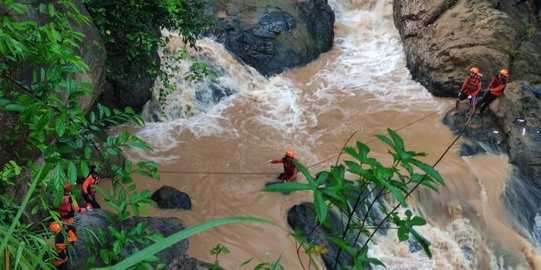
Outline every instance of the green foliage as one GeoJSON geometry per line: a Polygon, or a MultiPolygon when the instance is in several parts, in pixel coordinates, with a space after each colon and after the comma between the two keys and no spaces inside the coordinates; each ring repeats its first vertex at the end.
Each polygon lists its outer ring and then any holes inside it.
{"type": "Polygon", "coordinates": [[[213,264],[212,265],[211,264],[209,269],[212,270],[219,270],[221,269],[218,258],[220,254],[228,254],[230,253],[229,249],[225,246],[221,244],[217,244],[217,245],[213,247],[210,251],[210,254],[214,256],[215,256],[215,260],[213,264]]]}
{"type": "Polygon", "coordinates": [[[515,60],[520,54],[520,51],[513,49],[509,49],[508,51],[511,61],[515,60]]]}
{"type": "Polygon", "coordinates": [[[447,10],[453,5],[455,4],[457,0],[444,0],[442,4],[441,3],[441,8],[440,8],[442,12],[446,11],[447,10]]]}
{"type": "Polygon", "coordinates": [[[159,61],[153,53],[156,52],[161,41],[159,31],[163,28],[179,32],[185,41],[193,47],[197,38],[210,22],[204,14],[205,0],[161,0],[155,1],[133,0],[117,0],[113,1],[93,0],[82,0],[87,8],[104,41],[107,52],[107,73],[114,77],[123,78],[130,74],[148,74],[157,75],[159,71],[159,61]]]}
{"type": "MultiPolygon", "coordinates": [[[[133,246],[137,244],[143,244],[147,245],[151,243],[160,241],[164,238],[160,234],[152,232],[145,227],[144,223],[140,223],[132,229],[123,228],[119,228],[109,225],[106,232],[100,228],[86,235],[90,235],[92,240],[86,243],[87,248],[92,251],[92,255],[86,268],[92,267],[96,259],[97,254],[101,260],[105,265],[110,266],[115,264],[123,259],[127,254],[131,254],[139,251],[133,246]]],[[[148,266],[152,269],[150,262],[158,261],[155,256],[150,256],[138,264],[139,267],[143,267],[148,266]]]]}
{"type": "Polygon", "coordinates": [[[523,40],[527,41],[528,40],[532,39],[535,35],[537,31],[537,29],[534,25],[526,24],[525,25],[523,40]]]}
{"type": "MultiPolygon", "coordinates": [[[[58,219],[57,214],[50,210],[62,200],[64,182],[74,184],[77,178],[87,176],[91,165],[98,163],[98,171],[113,175],[113,187],[107,192],[100,191],[110,206],[116,211],[117,221],[125,220],[132,214],[144,213],[148,204],[152,205],[148,189],[136,193],[131,174],[138,174],[158,179],[157,166],[154,162],[144,161],[133,164],[130,160],[120,165],[110,163],[110,159],[116,157],[126,148],[138,148],[150,151],[149,146],[139,138],[126,132],[101,139],[105,127],[123,122],[130,122],[142,125],[144,120],[128,107],[123,111],[109,109],[99,104],[96,111],[87,115],[78,102],[78,98],[92,94],[91,84],[73,80],[73,73],[88,71],[88,66],[74,53],[84,36],[72,29],[72,23],[82,24],[89,23],[71,1],[61,0],[56,3],[40,4],[34,8],[49,20],[41,24],[34,21],[15,20],[14,17],[23,17],[28,10],[26,5],[5,0],[0,3],[0,56],[0,113],[16,115],[18,123],[10,137],[11,142],[24,143],[25,149],[38,155],[32,156],[19,156],[20,160],[7,163],[0,174],[0,199],[3,211],[0,221],[0,257],[11,259],[14,268],[35,269],[51,269],[50,261],[56,256],[50,245],[42,239],[44,225],[34,224],[25,217],[28,211],[34,214],[53,215],[43,220],[45,224],[52,218],[58,219]],[[22,195],[22,200],[15,198],[13,192],[4,192],[9,186],[29,184],[22,195]],[[28,172],[24,178],[20,176],[22,171],[28,172]],[[40,162],[35,162],[35,156],[40,156],[40,162]],[[29,70],[32,76],[26,79],[29,70]],[[18,243],[27,243],[21,247],[18,243]]],[[[148,234],[138,226],[130,231],[122,231],[114,227],[108,228],[108,234],[112,236],[113,252],[100,250],[103,259],[111,264],[119,260],[117,252],[133,242],[159,239],[157,235],[148,234]]]]}
{"type": "Polygon", "coordinates": [[[281,258],[274,260],[270,258],[269,254],[266,254],[267,258],[267,262],[263,262],[256,265],[253,270],[283,270],[285,269],[281,264],[280,262],[281,258]]]}
{"type": "MultiPolygon", "coordinates": [[[[388,221],[397,227],[397,236],[400,242],[408,240],[410,236],[419,243],[427,255],[431,257],[429,242],[416,231],[414,227],[425,225],[426,221],[422,217],[414,216],[410,209],[405,210],[405,218],[400,214],[400,210],[407,207],[407,199],[420,185],[437,192],[437,185],[444,185],[444,181],[438,172],[431,166],[417,159],[426,154],[406,150],[402,138],[389,128],[387,136],[380,135],[375,136],[390,147],[389,153],[393,160],[389,167],[374,158],[369,157],[370,147],[357,141],[356,147],[347,147],[343,150],[354,160],[346,160],[343,165],[331,167],[330,171],[319,172],[315,178],[302,164],[295,162],[296,166],[306,179],[308,183],[284,183],[265,187],[264,191],[281,192],[288,192],[304,190],[312,191],[314,198],[315,215],[319,223],[324,225],[330,223],[328,212],[334,209],[340,212],[345,226],[334,235],[328,236],[328,240],[335,244],[340,248],[335,259],[338,263],[342,251],[348,253],[353,259],[341,267],[348,269],[364,269],[366,264],[383,265],[381,261],[367,256],[370,241],[376,232],[383,229],[382,225],[388,221]],[[396,206],[391,208],[387,206],[390,200],[396,201],[396,206]],[[346,172],[354,175],[355,179],[346,179],[346,172]],[[363,214],[358,213],[359,208],[365,209],[363,214]],[[373,213],[379,210],[384,217],[373,213]],[[358,242],[364,234],[362,242],[358,242]]],[[[308,237],[298,232],[294,234],[301,243],[308,254],[321,253],[327,250],[323,247],[318,248],[320,252],[314,252],[314,245],[307,241],[308,237]]]]}

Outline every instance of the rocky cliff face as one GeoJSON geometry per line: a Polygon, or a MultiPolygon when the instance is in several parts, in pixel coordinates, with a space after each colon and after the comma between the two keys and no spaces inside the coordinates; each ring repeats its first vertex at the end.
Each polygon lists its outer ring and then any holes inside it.
{"type": "Polygon", "coordinates": [[[334,13],[325,0],[289,1],[284,0],[266,1],[245,1],[235,0],[229,1],[211,0],[209,4],[208,12],[218,19],[218,24],[206,34],[213,36],[235,55],[247,64],[255,68],[262,74],[268,76],[279,73],[287,69],[303,65],[317,58],[321,52],[325,52],[331,49],[334,35],[333,28],[335,18],[334,13]]]}
{"type": "Polygon", "coordinates": [[[485,75],[484,84],[502,67],[510,68],[512,80],[527,80],[532,83],[541,83],[541,61],[539,52],[541,51],[541,35],[529,21],[528,11],[525,6],[512,7],[512,1],[494,1],[488,0],[468,1],[446,0],[414,0],[408,1],[394,0],[394,14],[395,24],[399,31],[403,40],[407,57],[407,64],[412,73],[413,78],[417,80],[436,96],[454,96],[457,92],[471,66],[478,66],[485,75]]]}

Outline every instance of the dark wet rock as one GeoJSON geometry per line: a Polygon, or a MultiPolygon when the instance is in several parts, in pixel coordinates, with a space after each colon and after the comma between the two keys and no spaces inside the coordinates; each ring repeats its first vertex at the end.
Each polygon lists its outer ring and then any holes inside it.
{"type": "Polygon", "coordinates": [[[197,259],[187,256],[183,256],[181,257],[176,259],[164,268],[166,269],[164,270],[208,270],[208,267],[203,266],[201,262],[200,263],[197,259]]]}
{"type": "MultiPolygon", "coordinates": [[[[89,248],[89,243],[96,243],[95,236],[98,229],[102,229],[106,233],[108,226],[113,226],[118,229],[123,230],[130,230],[142,222],[150,235],[151,232],[159,232],[165,237],[184,229],[186,227],[179,219],[170,217],[133,217],[120,224],[111,221],[112,214],[102,209],[95,209],[92,211],[88,211],[82,214],[76,215],[74,225],[77,230],[78,241],[73,245],[77,256],[70,257],[71,269],[85,269],[84,267],[91,256],[95,256],[95,261],[91,263],[93,267],[99,267],[104,265],[95,249],[89,248]]],[[[189,244],[188,240],[183,240],[168,248],[158,253],[159,263],[169,264],[178,260],[187,260],[186,253],[189,244]]],[[[128,247],[124,252],[124,256],[128,255],[134,247],[141,249],[147,246],[150,243],[135,243],[128,247]]],[[[112,242],[112,237],[106,234],[106,240],[103,244],[107,247],[112,242]]],[[[197,268],[180,268],[183,269],[199,269],[197,268]]]]}
{"type": "Polygon", "coordinates": [[[269,1],[242,1],[236,0],[226,2],[214,0],[209,2],[208,12],[218,18],[218,24],[206,34],[213,36],[242,61],[258,70],[262,74],[268,76],[276,74],[288,69],[304,65],[317,58],[321,53],[332,49],[333,37],[334,13],[325,0],[312,0],[296,2],[281,0],[269,1]]]}
{"type": "MultiPolygon", "coordinates": [[[[541,120],[539,116],[541,115],[541,103],[534,95],[534,88],[528,83],[521,82],[510,85],[506,91],[504,96],[493,102],[493,106],[490,107],[490,111],[496,116],[498,124],[508,136],[509,152],[510,162],[522,168],[537,166],[541,166],[541,120]],[[516,118],[521,118],[525,120],[525,124],[517,123],[516,118]]],[[[535,179],[541,179],[541,174],[535,179]]]]}
{"type": "Polygon", "coordinates": [[[257,37],[264,38],[275,38],[282,33],[288,32],[295,28],[295,20],[292,16],[285,12],[281,11],[275,11],[269,13],[262,17],[256,26],[252,30],[253,35],[257,37]]]}
{"type": "MultiPolygon", "coordinates": [[[[496,154],[508,152],[507,137],[505,133],[496,122],[496,118],[491,114],[486,112],[482,115],[475,114],[472,119],[467,129],[465,129],[463,136],[467,141],[467,142],[461,145],[460,152],[460,156],[469,156],[486,153],[488,152],[496,154]]],[[[469,117],[468,113],[467,102],[462,103],[458,115],[452,115],[450,111],[442,120],[452,131],[456,135],[460,134],[464,129],[469,117]]]]}
{"type": "Polygon", "coordinates": [[[97,267],[104,266],[104,263],[95,252],[97,251],[87,248],[85,242],[95,242],[95,232],[99,229],[106,231],[108,226],[113,225],[110,218],[112,214],[102,209],[95,209],[92,211],[88,211],[82,214],[76,214],[74,221],[74,225],[77,231],[77,236],[78,240],[73,246],[77,256],[70,256],[70,263],[71,269],[85,269],[85,265],[89,258],[94,255],[96,259],[92,266],[97,267]]]}
{"type": "MultiPolygon", "coordinates": [[[[129,230],[135,228],[139,223],[143,223],[146,228],[151,232],[159,232],[164,237],[166,237],[184,229],[185,229],[185,225],[178,219],[173,217],[133,217],[122,223],[122,230],[129,230]]],[[[165,263],[169,263],[180,257],[184,256],[187,252],[189,241],[185,239],[173,245],[166,249],[159,252],[154,255],[159,258],[159,262],[165,263]]],[[[147,246],[148,244],[135,243],[126,248],[124,256],[128,257],[132,249],[136,248],[140,250],[147,246]]]]}
{"type": "MultiPolygon", "coordinates": [[[[151,88],[155,82],[155,77],[145,74],[140,76],[135,75],[125,78],[107,78],[107,82],[104,86],[102,94],[97,101],[109,108],[123,109],[130,106],[135,112],[140,112],[145,104],[151,97],[151,88]]],[[[156,52],[155,58],[159,61],[159,57],[156,52]]]]}
{"type": "Polygon", "coordinates": [[[410,238],[409,240],[408,238],[408,246],[409,252],[414,253],[418,252],[422,250],[422,246],[416,241],[410,238]]]}
{"type": "Polygon", "coordinates": [[[178,190],[173,187],[167,186],[163,186],[152,194],[151,199],[157,203],[159,208],[166,209],[178,209],[191,210],[192,205],[191,200],[188,194],[178,190]]]}
{"type": "Polygon", "coordinates": [[[465,143],[460,146],[460,156],[471,156],[479,154],[483,154],[486,153],[486,150],[482,148],[479,144],[471,144],[465,143]]]}

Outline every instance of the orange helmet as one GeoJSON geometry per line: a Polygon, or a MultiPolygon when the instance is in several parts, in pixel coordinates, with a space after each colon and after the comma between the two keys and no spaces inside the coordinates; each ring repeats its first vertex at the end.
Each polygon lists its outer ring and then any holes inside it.
{"type": "Polygon", "coordinates": [[[54,222],[51,222],[49,226],[49,230],[55,233],[56,234],[60,233],[62,229],[60,224],[57,224],[59,223],[52,221],[54,222]]]}
{"type": "Polygon", "coordinates": [[[290,150],[286,151],[285,157],[286,156],[292,158],[296,157],[295,156],[295,154],[293,150],[290,150]]]}
{"type": "Polygon", "coordinates": [[[479,76],[480,77],[484,76],[483,75],[482,72],[481,74],[479,68],[474,66],[474,68],[473,66],[470,70],[470,72],[475,74],[479,76]]]}
{"type": "Polygon", "coordinates": [[[499,71],[499,75],[500,74],[503,76],[507,78],[509,78],[509,71],[507,69],[503,68],[499,71]]]}

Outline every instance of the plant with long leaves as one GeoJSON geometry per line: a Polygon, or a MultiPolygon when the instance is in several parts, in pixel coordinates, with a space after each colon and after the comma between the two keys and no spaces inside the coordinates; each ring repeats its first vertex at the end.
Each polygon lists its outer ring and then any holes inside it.
{"type": "MultiPolygon", "coordinates": [[[[329,210],[340,212],[342,228],[333,228],[327,236],[328,249],[336,248],[334,265],[330,268],[335,269],[340,266],[344,269],[364,269],[366,265],[384,265],[380,260],[368,256],[369,246],[377,231],[395,229],[400,242],[410,239],[417,242],[422,248],[428,257],[432,256],[429,246],[429,241],[420,234],[415,228],[426,224],[425,220],[408,209],[407,199],[418,187],[422,186],[437,192],[437,185],[444,185],[444,181],[438,172],[431,166],[417,159],[427,154],[406,150],[402,138],[395,132],[388,128],[388,136],[380,135],[375,136],[390,147],[389,152],[392,158],[391,166],[386,166],[376,159],[369,156],[370,148],[365,144],[357,142],[355,147],[345,147],[344,150],[353,160],[345,160],[343,164],[334,166],[328,171],[323,171],[314,176],[301,163],[295,162],[296,166],[306,179],[308,183],[288,183],[278,184],[266,187],[264,191],[277,192],[312,191],[314,199],[315,218],[319,224],[325,226],[332,223],[330,219],[329,210]],[[352,179],[347,178],[345,173],[351,175],[352,179]]],[[[304,248],[309,252],[314,245],[309,241],[310,237],[306,235],[300,235],[297,231],[298,238],[304,248]]]]}

